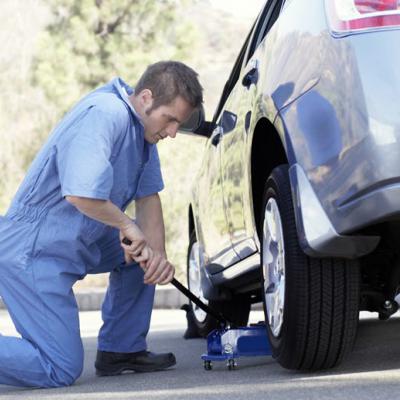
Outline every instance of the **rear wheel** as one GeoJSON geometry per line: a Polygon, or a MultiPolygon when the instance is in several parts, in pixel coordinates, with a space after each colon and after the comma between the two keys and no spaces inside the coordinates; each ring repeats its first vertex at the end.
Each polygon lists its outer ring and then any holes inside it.
{"type": "MultiPolygon", "coordinates": [[[[201,264],[199,247],[194,230],[190,236],[190,240],[188,249],[187,266],[187,278],[189,289],[206,304],[213,309],[219,312],[238,326],[244,326],[247,324],[250,311],[250,302],[248,297],[242,295],[233,297],[230,301],[208,301],[205,297],[201,286],[200,269],[205,267],[201,264]]],[[[189,323],[193,323],[198,334],[203,337],[206,337],[208,333],[219,326],[218,322],[211,316],[202,310],[196,305],[191,302],[191,306],[193,313],[193,317],[189,323]]]]}
{"type": "Polygon", "coordinates": [[[282,366],[290,369],[311,370],[331,368],[338,364],[351,349],[356,335],[359,307],[359,269],[357,261],[332,258],[310,258],[301,250],[298,240],[287,165],[276,167],[266,182],[263,201],[262,244],[263,294],[265,315],[268,334],[274,356],[282,366]]]}

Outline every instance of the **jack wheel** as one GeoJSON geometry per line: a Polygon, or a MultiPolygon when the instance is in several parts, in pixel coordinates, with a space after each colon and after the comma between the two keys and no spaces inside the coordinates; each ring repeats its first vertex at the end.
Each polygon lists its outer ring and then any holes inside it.
{"type": "Polygon", "coordinates": [[[233,370],[236,369],[237,365],[236,361],[233,359],[229,359],[227,362],[227,366],[229,370],[233,370]]]}
{"type": "Polygon", "coordinates": [[[205,360],[204,363],[204,369],[207,370],[207,371],[212,370],[212,362],[208,360],[205,360]]]}

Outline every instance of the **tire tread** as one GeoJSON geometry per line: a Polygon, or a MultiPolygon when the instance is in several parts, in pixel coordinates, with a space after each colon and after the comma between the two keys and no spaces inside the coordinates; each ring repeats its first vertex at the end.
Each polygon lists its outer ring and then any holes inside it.
{"type": "Polygon", "coordinates": [[[331,368],[339,364],[345,355],[350,352],[355,339],[358,322],[359,298],[359,268],[357,260],[351,260],[335,258],[312,258],[306,255],[301,249],[298,241],[295,217],[292,200],[292,195],[287,165],[283,165],[274,169],[265,186],[262,216],[269,197],[276,196],[283,226],[285,245],[285,268],[290,268],[290,274],[286,273],[286,291],[284,321],[280,338],[275,338],[269,328],[267,329],[275,358],[286,368],[302,370],[318,370],[331,368]]]}

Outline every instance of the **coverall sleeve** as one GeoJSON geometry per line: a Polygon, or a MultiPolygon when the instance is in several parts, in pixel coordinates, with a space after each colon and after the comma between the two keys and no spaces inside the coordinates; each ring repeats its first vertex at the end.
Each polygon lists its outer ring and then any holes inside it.
{"type": "Polygon", "coordinates": [[[162,175],[160,167],[160,162],[158,153],[156,145],[152,145],[149,156],[149,160],[144,169],[139,179],[139,182],[135,198],[136,199],[142,198],[159,192],[163,190],[164,186],[162,175]]]}
{"type": "Polygon", "coordinates": [[[72,127],[57,150],[57,163],[61,188],[62,197],[69,195],[98,199],[108,200],[113,186],[113,167],[110,161],[116,140],[121,130],[119,119],[112,114],[104,111],[95,106],[90,108],[84,117],[72,127]]]}

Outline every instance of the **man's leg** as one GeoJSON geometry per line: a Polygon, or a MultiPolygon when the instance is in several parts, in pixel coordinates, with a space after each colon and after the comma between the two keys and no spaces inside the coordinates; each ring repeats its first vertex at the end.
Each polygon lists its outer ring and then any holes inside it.
{"type": "Polygon", "coordinates": [[[100,329],[98,343],[98,355],[96,363],[97,372],[101,375],[113,375],[126,370],[137,370],[148,371],[166,368],[175,364],[175,358],[171,353],[155,355],[146,352],[147,348],[146,339],[149,328],[154,298],[155,285],[145,285],[143,279],[144,273],[138,264],[125,265],[124,258],[117,231],[113,230],[111,235],[98,243],[102,253],[102,260],[98,268],[92,272],[104,272],[111,269],[109,285],[102,308],[103,325],[100,329]],[[111,368],[103,371],[98,370],[105,365],[111,368]]]}
{"type": "Polygon", "coordinates": [[[125,265],[123,251],[120,244],[117,230],[110,230],[110,235],[105,238],[98,243],[102,254],[102,258],[99,267],[92,272],[110,271],[109,284],[102,308],[103,325],[100,330],[98,347],[101,351],[124,352],[134,352],[147,349],[146,338],[149,328],[154,297],[155,285],[145,285],[143,281],[144,273],[138,264],[125,265]]]}
{"type": "Polygon", "coordinates": [[[83,365],[83,351],[79,328],[78,309],[71,288],[77,276],[73,274],[73,266],[64,260],[47,259],[42,257],[31,261],[25,266],[16,264],[7,266],[3,264],[0,267],[0,293],[8,309],[17,330],[23,338],[0,336],[0,383],[17,386],[44,387],[55,387],[69,385],[73,383],[81,373],[83,365]]]}

